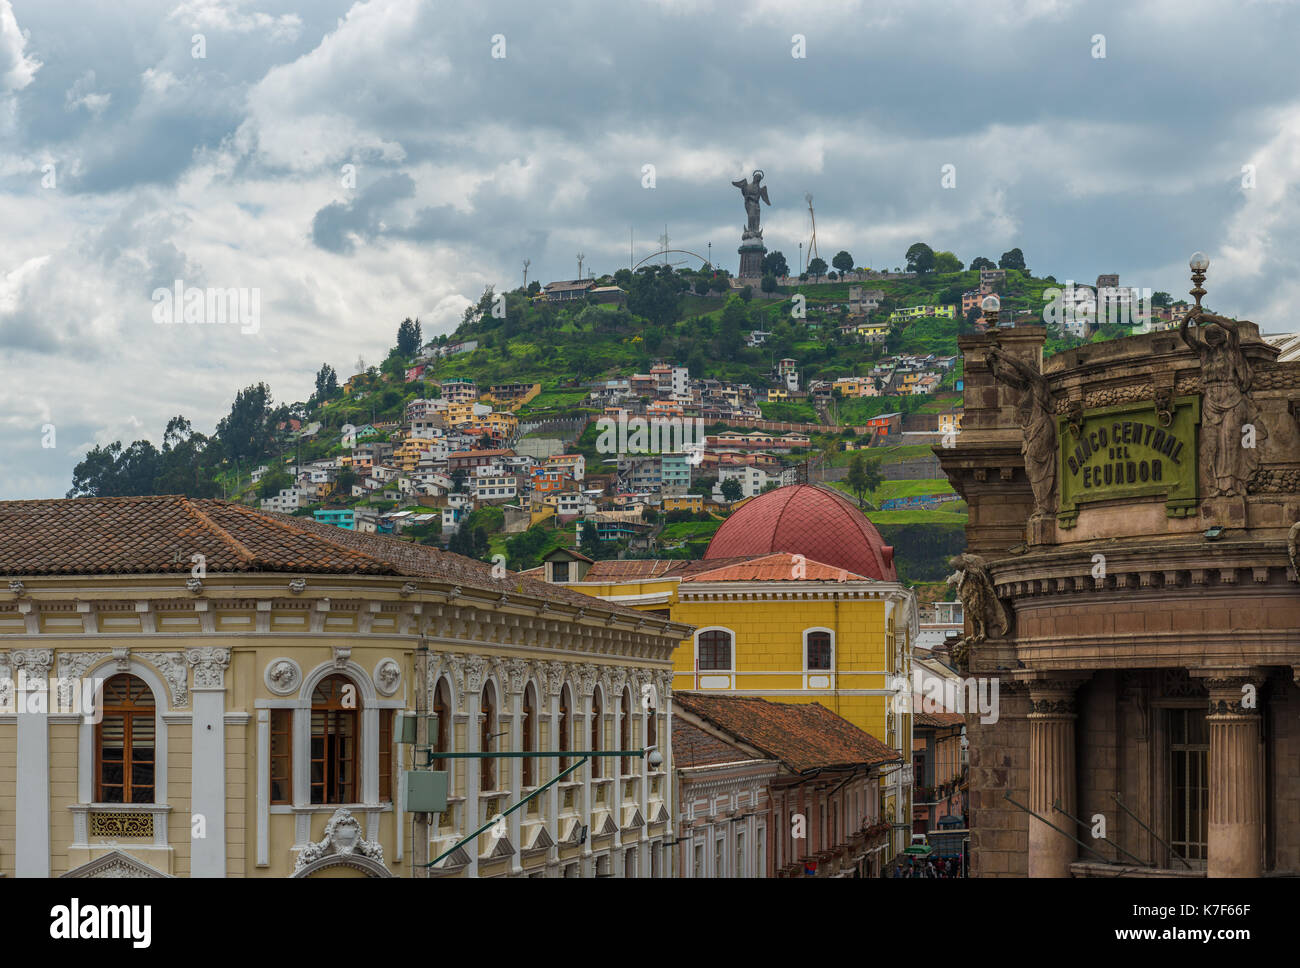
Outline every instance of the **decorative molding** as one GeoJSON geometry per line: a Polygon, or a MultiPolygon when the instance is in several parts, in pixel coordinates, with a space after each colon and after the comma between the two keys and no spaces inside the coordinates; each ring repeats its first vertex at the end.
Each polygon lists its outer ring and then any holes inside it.
{"type": "Polygon", "coordinates": [[[113,850],[108,853],[62,875],[61,878],[161,878],[172,879],[172,875],[156,869],[119,850],[113,850]]]}
{"type": "MultiPolygon", "coordinates": [[[[337,808],[326,825],[323,838],[318,842],[307,845],[298,852],[292,876],[301,877],[324,866],[321,861],[356,857],[370,859],[386,872],[382,876],[391,876],[384,865],[383,850],[381,844],[363,838],[360,823],[345,806],[337,808]]],[[[371,865],[354,865],[367,870],[371,865]]]]}
{"type": "MultiPolygon", "coordinates": [[[[111,652],[60,652],[57,657],[58,671],[57,698],[59,709],[67,710],[72,708],[73,700],[73,680],[79,680],[84,676],[87,670],[111,656],[116,658],[118,650],[126,654],[127,649],[115,650],[111,652]]],[[[123,663],[120,659],[117,666],[119,671],[124,671],[123,663]]],[[[129,657],[124,663],[129,669],[129,657]]]]}
{"type": "Polygon", "coordinates": [[[332,649],[334,666],[339,670],[343,670],[350,660],[352,651],[351,646],[334,646],[332,649]]]}
{"type": "Polygon", "coordinates": [[[264,671],[264,681],[268,689],[274,694],[284,696],[289,695],[298,690],[301,685],[303,676],[300,665],[293,659],[286,657],[278,657],[267,664],[264,671]]]}
{"type": "Polygon", "coordinates": [[[189,706],[187,664],[184,654],[178,651],[170,652],[151,652],[137,651],[132,654],[135,659],[144,661],[155,669],[167,684],[171,694],[173,708],[189,706]]]}
{"type": "Polygon", "coordinates": [[[194,668],[194,688],[223,688],[225,669],[230,665],[232,651],[228,648],[212,647],[202,647],[188,650],[185,654],[186,661],[194,668]]]}
{"type": "Polygon", "coordinates": [[[12,666],[16,669],[26,670],[27,679],[48,679],[54,660],[54,652],[50,649],[31,648],[33,649],[15,649],[10,653],[12,666]]]}
{"type": "Polygon", "coordinates": [[[391,696],[396,692],[401,682],[402,674],[401,665],[391,657],[387,657],[380,660],[374,669],[373,678],[377,691],[386,696],[391,696]]]}

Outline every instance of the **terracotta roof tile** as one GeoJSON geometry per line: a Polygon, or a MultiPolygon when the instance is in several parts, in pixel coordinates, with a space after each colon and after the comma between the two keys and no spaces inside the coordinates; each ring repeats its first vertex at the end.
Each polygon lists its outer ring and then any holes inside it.
{"type": "Polygon", "coordinates": [[[674,766],[683,768],[731,763],[751,759],[751,755],[725,742],[711,734],[675,716],[672,727],[672,749],[674,766]]]}
{"type": "Polygon", "coordinates": [[[346,530],[308,518],[258,510],[225,501],[189,499],[183,496],[88,498],[0,502],[0,575],[8,577],[49,575],[190,574],[192,554],[203,554],[207,573],[363,574],[401,576],[451,582],[462,587],[570,604],[592,611],[611,612],[659,624],[660,619],[559,586],[515,574],[494,580],[490,565],[455,554],[389,537],[346,530]]]}
{"type": "Polygon", "coordinates": [[[718,567],[697,571],[682,578],[682,582],[751,581],[858,581],[871,580],[857,574],[807,559],[801,562],[798,575],[794,554],[778,553],[727,564],[712,560],[707,563],[718,567]]]}
{"type": "Polygon", "coordinates": [[[864,765],[876,766],[901,760],[899,753],[818,703],[781,703],[753,697],[673,691],[673,702],[683,710],[700,718],[740,741],[780,761],[795,772],[864,765]]]}

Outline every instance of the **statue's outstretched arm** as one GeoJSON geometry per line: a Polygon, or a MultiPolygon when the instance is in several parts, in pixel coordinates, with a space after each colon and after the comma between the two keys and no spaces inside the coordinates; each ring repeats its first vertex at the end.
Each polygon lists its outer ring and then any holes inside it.
{"type": "Polygon", "coordinates": [[[743,189],[747,186],[747,179],[743,179],[732,182],[733,186],[743,189]]]}
{"type": "MultiPolygon", "coordinates": [[[[1198,352],[1202,350],[1204,345],[1202,340],[1196,334],[1194,330],[1190,329],[1190,324],[1194,314],[1190,312],[1183,317],[1180,324],[1179,331],[1180,336],[1187,345],[1198,352]]],[[[1199,312],[1196,317],[1199,318],[1199,312]]]]}

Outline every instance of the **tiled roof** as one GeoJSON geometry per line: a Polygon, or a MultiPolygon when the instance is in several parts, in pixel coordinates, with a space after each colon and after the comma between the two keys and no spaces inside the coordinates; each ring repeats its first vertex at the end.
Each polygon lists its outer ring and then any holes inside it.
{"type": "Polygon", "coordinates": [[[672,722],[672,749],[674,766],[682,768],[696,767],[729,763],[752,759],[752,755],[675,716],[672,722]]]}
{"type": "Polygon", "coordinates": [[[451,582],[466,588],[520,595],[641,618],[644,613],[602,601],[569,589],[517,575],[493,579],[490,565],[455,554],[385,536],[346,530],[308,518],[258,510],[225,501],[192,499],[181,496],[146,496],[0,502],[0,576],[147,574],[190,574],[192,554],[203,554],[207,573],[363,574],[401,576],[451,582]]]}
{"type": "MultiPolygon", "coordinates": [[[[777,553],[693,573],[682,578],[682,582],[759,581],[858,581],[867,580],[863,576],[811,560],[796,562],[793,554],[777,553]]],[[[719,564],[715,560],[709,564],[719,564]]]]}
{"type": "Polygon", "coordinates": [[[965,725],[965,719],[962,714],[943,710],[942,707],[935,708],[936,704],[931,700],[927,700],[918,694],[914,694],[912,707],[913,711],[913,727],[927,727],[940,728],[965,725]],[[927,707],[934,711],[926,711],[927,707]]]}
{"type": "Polygon", "coordinates": [[[696,716],[744,743],[780,761],[794,772],[865,765],[877,766],[902,759],[899,753],[818,703],[778,703],[755,697],[674,691],[673,702],[685,712],[696,716]]]}
{"type": "Polygon", "coordinates": [[[892,547],[886,545],[877,530],[849,499],[835,490],[815,485],[798,484],[775,489],[744,503],[728,517],[714,535],[704,555],[705,559],[763,555],[778,552],[801,554],[808,560],[820,562],[877,580],[897,581],[892,547]]]}

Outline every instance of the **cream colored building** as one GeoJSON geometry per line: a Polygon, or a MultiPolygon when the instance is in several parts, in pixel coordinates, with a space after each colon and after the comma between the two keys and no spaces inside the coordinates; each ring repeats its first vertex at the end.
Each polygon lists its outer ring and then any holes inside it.
{"type": "MultiPolygon", "coordinates": [[[[435,867],[433,876],[662,876],[664,842],[673,839],[668,783],[672,653],[691,628],[516,575],[493,578],[489,566],[422,546],[216,501],[147,497],[0,502],[0,872],[7,876],[413,876],[413,815],[403,811],[404,773],[412,767],[412,748],[395,742],[395,716],[414,709],[414,651],[422,633],[430,648],[429,690],[442,751],[636,749],[661,743],[665,764],[652,770],[644,757],[595,759],[435,867]],[[97,717],[77,701],[96,686],[103,693],[97,717]],[[28,688],[33,680],[51,685],[47,703],[28,688]]],[[[448,809],[431,829],[430,860],[558,773],[559,758],[452,759],[448,809]]]]}

